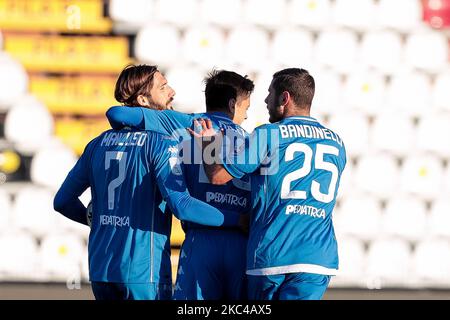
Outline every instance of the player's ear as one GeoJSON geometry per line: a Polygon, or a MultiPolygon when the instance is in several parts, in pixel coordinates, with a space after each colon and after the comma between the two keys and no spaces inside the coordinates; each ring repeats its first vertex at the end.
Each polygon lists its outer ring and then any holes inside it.
{"type": "Polygon", "coordinates": [[[281,105],[285,106],[286,105],[289,103],[290,99],[291,99],[290,94],[288,91],[283,91],[283,92],[280,98],[281,102],[281,105]]]}
{"type": "Polygon", "coordinates": [[[148,106],[150,105],[148,99],[148,98],[143,95],[138,95],[137,100],[138,104],[141,106],[148,106]]]}
{"type": "Polygon", "coordinates": [[[233,115],[235,114],[235,111],[237,100],[233,98],[229,100],[228,104],[228,108],[229,112],[233,115]]]}

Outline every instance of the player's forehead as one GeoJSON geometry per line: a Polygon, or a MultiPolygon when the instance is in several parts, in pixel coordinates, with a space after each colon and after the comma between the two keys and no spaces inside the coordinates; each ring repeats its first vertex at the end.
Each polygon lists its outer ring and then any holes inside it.
{"type": "Polygon", "coordinates": [[[156,72],[155,73],[153,79],[154,87],[159,87],[167,83],[167,80],[163,74],[158,71],[156,72]]]}

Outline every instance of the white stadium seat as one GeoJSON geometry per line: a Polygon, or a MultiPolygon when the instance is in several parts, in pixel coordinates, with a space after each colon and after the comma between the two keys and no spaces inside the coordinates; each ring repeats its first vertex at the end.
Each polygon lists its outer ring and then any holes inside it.
{"type": "Polygon", "coordinates": [[[170,69],[169,69],[166,75],[168,82],[176,91],[176,95],[174,101],[174,109],[178,111],[187,113],[194,112],[205,112],[204,84],[203,82],[205,75],[201,70],[193,67],[175,67],[170,69]]]}
{"type": "Polygon", "coordinates": [[[450,158],[450,146],[448,138],[450,137],[450,114],[442,113],[429,113],[420,119],[417,131],[417,148],[425,153],[431,152],[438,156],[445,158],[450,158]]]}
{"type": "Polygon", "coordinates": [[[283,24],[287,13],[286,4],[286,0],[279,0],[275,1],[271,0],[248,0],[244,2],[244,20],[256,25],[262,26],[268,28],[276,28],[283,24]]]}
{"type": "Polygon", "coordinates": [[[388,30],[384,30],[380,31],[376,31],[365,33],[363,35],[361,43],[359,56],[361,57],[361,64],[368,67],[373,67],[378,71],[385,74],[391,74],[395,73],[402,61],[403,48],[402,45],[402,39],[399,34],[388,30]]]}
{"type": "Polygon", "coordinates": [[[54,193],[46,189],[31,185],[22,188],[15,196],[15,198],[11,220],[12,224],[16,227],[27,231],[37,237],[41,237],[49,232],[58,229],[58,215],[60,215],[53,210],[53,203],[54,193]]]}
{"type": "Polygon", "coordinates": [[[332,24],[331,11],[331,0],[293,0],[288,3],[288,10],[289,22],[293,25],[297,25],[302,26],[316,30],[320,30],[326,28],[332,24]]]}
{"type": "Polygon", "coordinates": [[[14,106],[7,114],[5,121],[5,135],[7,139],[15,144],[15,148],[22,153],[28,155],[32,155],[47,144],[52,137],[54,125],[53,117],[45,106],[33,96],[27,95],[18,100],[14,106]]]}
{"type": "Polygon", "coordinates": [[[310,32],[298,29],[278,29],[275,33],[272,41],[270,47],[271,56],[275,63],[288,67],[297,66],[306,66],[311,63],[313,55],[313,47],[314,45],[313,36],[310,32]]]}
{"type": "Polygon", "coordinates": [[[391,236],[401,237],[402,238],[409,241],[416,241],[425,235],[426,229],[426,207],[424,202],[414,197],[410,197],[398,195],[389,199],[382,217],[382,233],[391,236]]]}
{"type": "Polygon", "coordinates": [[[354,173],[354,186],[356,186],[362,191],[371,194],[376,197],[383,199],[387,199],[398,191],[400,174],[399,167],[396,160],[392,155],[384,153],[373,154],[369,153],[360,158],[360,159],[354,173]]]}
{"type": "Polygon", "coordinates": [[[391,79],[391,83],[388,89],[388,106],[394,110],[397,110],[409,116],[421,116],[427,113],[431,107],[431,80],[424,74],[413,71],[406,71],[404,72],[396,73],[394,77],[391,79]]]}
{"type": "Polygon", "coordinates": [[[367,30],[374,27],[375,20],[374,11],[376,10],[376,6],[373,0],[336,0],[334,4],[333,13],[333,19],[336,25],[342,27],[346,27],[354,29],[358,31],[362,31],[367,30]]]}
{"type": "Polygon", "coordinates": [[[156,0],[155,5],[155,16],[158,21],[172,24],[176,26],[183,27],[191,25],[196,22],[197,16],[199,12],[199,4],[197,0],[156,0]]]}
{"type": "Polygon", "coordinates": [[[345,74],[350,73],[359,62],[357,60],[358,42],[356,33],[343,30],[335,30],[333,29],[320,33],[316,41],[315,52],[314,54],[315,60],[320,66],[329,67],[338,72],[345,74]]]}
{"type": "Polygon", "coordinates": [[[262,29],[251,26],[243,26],[232,29],[227,38],[226,51],[226,59],[231,61],[247,69],[255,71],[260,70],[261,66],[267,65],[269,52],[269,41],[268,34],[264,31],[262,29]]]}
{"type": "Polygon", "coordinates": [[[0,236],[0,279],[8,281],[20,281],[39,280],[38,267],[38,252],[36,240],[29,234],[24,232],[3,232],[0,236]]]}
{"type": "Polygon", "coordinates": [[[223,27],[230,28],[241,22],[243,15],[243,6],[241,0],[229,0],[225,1],[209,0],[204,0],[200,2],[200,9],[202,21],[203,21],[209,24],[215,24],[223,27]]]}
{"type": "Polygon", "coordinates": [[[40,149],[32,159],[30,171],[31,181],[37,184],[56,190],[59,188],[69,172],[73,167],[77,160],[77,158],[72,149],[64,145],[55,138],[55,139],[40,149]]]}
{"type": "Polygon", "coordinates": [[[396,156],[404,156],[410,154],[415,146],[417,132],[416,131],[413,120],[409,117],[398,112],[385,111],[379,114],[374,120],[370,133],[370,145],[376,150],[388,152],[396,156]]]}
{"type": "Polygon", "coordinates": [[[143,63],[154,64],[163,67],[172,66],[179,61],[180,55],[180,38],[179,31],[174,27],[166,25],[151,24],[145,26],[138,31],[135,41],[135,54],[137,59],[143,63]]]}
{"type": "Polygon", "coordinates": [[[410,246],[408,242],[400,239],[392,238],[388,238],[386,239],[381,239],[370,243],[367,255],[367,269],[368,283],[379,283],[381,288],[386,287],[395,287],[408,285],[410,281],[412,265],[411,264],[412,256],[410,246]]]}
{"type": "Polygon", "coordinates": [[[364,243],[357,239],[349,237],[344,237],[342,238],[338,238],[339,264],[338,276],[332,278],[331,283],[333,286],[346,287],[364,286],[364,274],[366,267],[366,261],[364,243]]]}
{"type": "Polygon", "coordinates": [[[182,50],[184,59],[190,63],[194,63],[206,69],[212,69],[218,62],[223,60],[223,56],[225,44],[225,39],[221,29],[210,26],[204,26],[202,27],[195,27],[187,29],[182,40],[182,50]]]}
{"type": "Polygon", "coordinates": [[[334,72],[328,71],[319,71],[312,74],[315,80],[315,95],[312,103],[311,112],[314,113],[330,115],[337,114],[341,113],[342,105],[343,103],[342,90],[343,92],[341,76],[334,72]]]}
{"type": "Polygon", "coordinates": [[[433,107],[436,110],[450,112],[450,90],[447,88],[450,88],[450,72],[447,68],[446,71],[439,73],[435,79],[432,91],[433,107]]]}
{"type": "Polygon", "coordinates": [[[15,60],[10,55],[5,52],[0,52],[0,110],[6,110],[10,108],[15,104],[20,101],[22,96],[26,93],[28,86],[28,76],[22,64],[15,60]]]}
{"type": "Polygon", "coordinates": [[[428,231],[430,235],[436,236],[440,236],[445,237],[450,240],[450,203],[449,199],[445,198],[441,198],[433,202],[428,218],[428,231]]]}
{"type": "Polygon", "coordinates": [[[353,109],[359,110],[366,114],[371,115],[379,114],[382,110],[385,103],[385,94],[386,88],[384,76],[374,71],[363,70],[357,71],[349,75],[344,85],[344,89],[343,96],[345,105],[353,109]]]}
{"type": "Polygon", "coordinates": [[[368,119],[362,114],[355,112],[351,114],[347,114],[343,113],[334,115],[329,119],[328,127],[336,133],[343,139],[346,149],[347,155],[347,159],[365,154],[368,150],[369,144],[368,145],[369,129],[368,119]]]}
{"type": "Polygon", "coordinates": [[[39,252],[41,268],[49,279],[63,281],[70,281],[76,279],[80,279],[81,271],[81,267],[85,246],[79,237],[69,233],[60,234],[56,233],[49,234],[42,240],[39,252]]]}
{"type": "Polygon", "coordinates": [[[349,195],[341,201],[338,212],[333,217],[333,219],[338,218],[335,222],[335,228],[339,229],[339,233],[344,235],[353,237],[365,241],[376,239],[380,233],[381,211],[381,206],[379,201],[372,197],[362,195],[354,196],[349,195]]]}
{"type": "Polygon", "coordinates": [[[428,239],[420,242],[415,248],[413,260],[414,266],[415,276],[419,281],[420,279],[423,286],[432,287],[448,287],[450,284],[450,246],[448,240],[442,239],[428,239]]]}
{"type": "Polygon", "coordinates": [[[11,228],[11,217],[12,205],[11,201],[10,196],[6,191],[2,190],[0,190],[0,208],[2,208],[0,211],[0,232],[4,232],[3,231],[11,228]]]}
{"type": "Polygon", "coordinates": [[[405,56],[407,65],[430,73],[437,73],[445,67],[448,63],[449,51],[448,47],[449,45],[447,37],[442,32],[436,31],[429,31],[421,33],[415,33],[408,36],[405,47],[405,56]]]}
{"type": "Polygon", "coordinates": [[[443,165],[440,159],[434,156],[428,154],[426,155],[412,155],[407,157],[404,162],[401,169],[400,190],[403,192],[411,194],[420,199],[429,200],[435,199],[441,195],[441,191],[443,188],[443,176],[444,170],[443,165]]]}
{"type": "Polygon", "coordinates": [[[422,8],[420,0],[379,0],[376,11],[378,22],[378,24],[386,28],[391,28],[403,32],[412,32],[423,26],[422,17],[422,8]]]}
{"type": "Polygon", "coordinates": [[[114,22],[115,23],[126,23],[127,25],[140,26],[145,24],[152,19],[152,14],[154,10],[154,0],[111,0],[109,3],[109,15],[114,22]]]}

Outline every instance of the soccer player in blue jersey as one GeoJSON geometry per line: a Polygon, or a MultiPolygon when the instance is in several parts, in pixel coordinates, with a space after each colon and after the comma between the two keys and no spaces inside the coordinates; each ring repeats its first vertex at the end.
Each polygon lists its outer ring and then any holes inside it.
{"type": "MultiPolygon", "coordinates": [[[[96,299],[170,299],[172,295],[172,284],[170,254],[171,215],[158,208],[163,198],[178,219],[215,226],[226,225],[227,221],[223,213],[211,206],[190,196],[187,190],[181,166],[179,164],[177,144],[170,137],[150,131],[125,128],[120,130],[108,130],[89,143],[75,166],[69,173],[55,197],[54,208],[69,218],[80,223],[87,224],[86,209],[78,198],[87,188],[91,187],[93,214],[88,244],[90,281],[96,299]]],[[[116,85],[116,98],[120,101],[127,101],[161,109],[169,106],[174,94],[164,77],[154,66],[129,66],[120,75],[116,85]]]]}
{"type": "MultiPolygon", "coordinates": [[[[166,110],[161,112],[140,108],[113,107],[106,113],[112,127],[133,126],[154,130],[166,134],[174,134],[176,138],[188,138],[183,144],[183,163],[188,188],[193,197],[208,203],[225,213],[229,210],[243,215],[249,211],[250,199],[250,186],[247,177],[241,180],[235,179],[223,185],[211,185],[206,177],[201,162],[196,156],[201,154],[185,129],[192,126],[193,120],[199,117],[208,117],[215,127],[227,130],[228,134],[243,142],[247,134],[239,125],[245,120],[247,110],[250,104],[250,95],[254,87],[253,81],[234,72],[221,70],[211,72],[205,80],[206,113],[198,114],[187,114],[166,110]]],[[[245,269],[245,257],[247,241],[246,235],[236,228],[212,228],[182,220],[186,235],[180,254],[177,279],[175,287],[174,298],[178,300],[212,300],[221,299],[240,300],[246,298],[245,269]]],[[[239,146],[237,142],[230,144],[230,148],[239,146]]]]}
{"type": "MultiPolygon", "coordinates": [[[[206,173],[212,183],[224,183],[233,178],[238,178],[251,173],[252,191],[252,211],[247,256],[247,267],[249,299],[255,300],[300,299],[321,299],[327,288],[331,276],[336,274],[338,267],[338,256],[337,243],[332,222],[332,212],[335,204],[340,178],[346,163],[346,152],[343,142],[339,136],[310,116],[310,111],[315,89],[314,79],[305,69],[291,68],[274,73],[266,101],[271,123],[256,128],[242,150],[236,154],[224,154],[222,163],[209,164],[205,161],[206,173]]],[[[203,131],[197,137],[214,135],[214,130],[208,120],[202,120],[203,131]]],[[[222,136],[219,132],[213,145],[220,146],[222,136]]],[[[212,147],[205,140],[203,146],[212,147]]]]}

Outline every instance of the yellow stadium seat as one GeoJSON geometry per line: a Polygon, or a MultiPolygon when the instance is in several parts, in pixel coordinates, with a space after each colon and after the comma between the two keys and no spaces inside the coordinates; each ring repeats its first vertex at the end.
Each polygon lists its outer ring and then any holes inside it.
{"type": "Polygon", "coordinates": [[[84,150],[87,144],[94,138],[104,131],[110,128],[108,121],[106,119],[94,120],[89,119],[77,120],[68,118],[66,119],[55,119],[55,132],[57,137],[58,137],[67,145],[79,156],[84,150]]]}
{"type": "Polygon", "coordinates": [[[172,247],[182,246],[181,245],[184,240],[185,236],[185,234],[181,226],[181,221],[174,217],[172,219],[172,228],[170,242],[172,247]]]}
{"type": "Polygon", "coordinates": [[[0,29],[4,30],[19,31],[54,31],[70,33],[107,33],[111,31],[112,27],[112,23],[110,19],[104,17],[104,11],[103,0],[74,0],[70,1],[62,0],[23,0],[19,1],[15,0],[0,0],[0,29]]]}
{"type": "Polygon", "coordinates": [[[30,91],[42,101],[45,103],[51,113],[58,114],[104,115],[108,107],[119,104],[114,98],[114,88],[117,77],[54,77],[30,76],[30,91]]]}
{"type": "Polygon", "coordinates": [[[32,36],[23,34],[9,34],[4,36],[4,50],[20,61],[28,71],[57,72],[77,72],[96,73],[100,72],[107,73],[119,73],[130,61],[128,40],[126,37],[74,36],[36,35],[32,36]]]}

